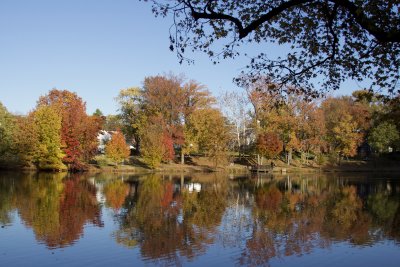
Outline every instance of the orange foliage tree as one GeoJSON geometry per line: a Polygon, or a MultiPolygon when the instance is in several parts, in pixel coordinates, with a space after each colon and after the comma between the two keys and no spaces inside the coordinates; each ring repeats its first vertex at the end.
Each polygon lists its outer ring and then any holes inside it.
{"type": "Polygon", "coordinates": [[[272,159],[279,155],[280,151],[281,153],[283,149],[283,144],[281,140],[279,139],[278,134],[266,132],[268,133],[259,134],[256,143],[256,148],[258,152],[259,153],[269,159],[272,159]]]}
{"type": "Polygon", "coordinates": [[[111,159],[118,164],[119,163],[128,158],[130,154],[130,150],[127,144],[123,135],[120,131],[116,131],[118,132],[114,133],[111,139],[107,145],[105,150],[106,154],[107,157],[111,159]]]}

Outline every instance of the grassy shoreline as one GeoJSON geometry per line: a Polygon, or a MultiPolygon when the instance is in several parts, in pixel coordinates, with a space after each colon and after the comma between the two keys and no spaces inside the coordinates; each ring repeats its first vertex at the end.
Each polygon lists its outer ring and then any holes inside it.
{"type": "MultiPolygon", "coordinates": [[[[129,164],[116,166],[112,164],[101,165],[95,164],[88,164],[89,168],[84,172],[93,173],[126,173],[139,174],[162,173],[206,173],[221,172],[229,174],[250,174],[251,172],[248,165],[240,164],[232,164],[225,166],[218,166],[216,169],[211,162],[204,159],[188,163],[183,165],[179,163],[165,163],[161,164],[156,168],[152,169],[148,167],[139,159],[136,159],[129,164]]],[[[276,174],[295,173],[342,173],[367,172],[371,173],[380,172],[400,172],[400,162],[396,160],[360,161],[355,160],[345,161],[340,165],[330,164],[321,165],[301,164],[295,161],[289,167],[286,163],[276,160],[272,173],[276,174]]],[[[39,171],[34,167],[23,167],[16,165],[2,165],[0,170],[11,171],[39,171]]]]}

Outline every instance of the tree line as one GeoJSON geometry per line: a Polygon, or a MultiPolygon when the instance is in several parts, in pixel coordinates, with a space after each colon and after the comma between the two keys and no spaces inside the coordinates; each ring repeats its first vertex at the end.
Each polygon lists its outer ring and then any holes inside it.
{"type": "Polygon", "coordinates": [[[234,146],[237,152],[246,154],[257,153],[270,159],[281,157],[290,164],[294,151],[301,159],[302,163],[307,163],[311,157],[321,164],[323,160],[329,158],[338,164],[343,157],[353,157],[357,155],[365,157],[392,151],[397,151],[400,147],[399,131],[400,127],[399,105],[400,97],[387,97],[368,90],[358,90],[353,92],[351,96],[327,97],[310,102],[301,95],[292,95],[283,97],[270,89],[274,84],[254,84],[245,88],[247,94],[225,93],[222,99],[223,106],[228,117],[235,130],[236,140],[234,146]]]}
{"type": "Polygon", "coordinates": [[[212,160],[214,167],[228,163],[230,158],[239,156],[258,157],[258,163],[263,165],[263,158],[285,160],[289,165],[295,155],[304,163],[315,162],[322,164],[327,157],[339,162],[344,157],[353,157],[361,154],[366,158],[371,152],[382,153],[400,150],[400,96],[387,97],[367,90],[354,91],[351,96],[331,97],[310,101],[301,95],[282,95],[273,90],[274,84],[259,82],[244,87],[243,93],[226,92],[215,98],[202,83],[171,74],[145,77],[142,87],[122,89],[116,99],[119,106],[119,114],[104,116],[100,110],[91,115],[87,115],[85,102],[75,93],[65,90],[52,89],[48,94],[40,97],[35,108],[25,116],[10,114],[4,106],[0,104],[0,161],[3,167],[13,165],[35,167],[41,170],[63,170],[78,171],[87,169],[98,153],[98,134],[101,129],[113,131],[113,135],[106,145],[105,156],[117,164],[128,158],[131,153],[127,143],[135,148],[135,156],[139,156],[144,163],[153,168],[162,163],[177,161],[184,164],[187,157],[194,154],[206,156],[212,160]]]}

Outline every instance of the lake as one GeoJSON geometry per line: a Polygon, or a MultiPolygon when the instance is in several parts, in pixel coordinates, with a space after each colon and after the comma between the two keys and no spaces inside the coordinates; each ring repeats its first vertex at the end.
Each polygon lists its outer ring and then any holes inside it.
{"type": "Polygon", "coordinates": [[[227,266],[400,266],[400,175],[335,174],[330,176],[318,174],[237,177],[220,174],[163,174],[139,176],[123,174],[101,174],[95,175],[32,173],[0,173],[0,266],[227,266]]]}

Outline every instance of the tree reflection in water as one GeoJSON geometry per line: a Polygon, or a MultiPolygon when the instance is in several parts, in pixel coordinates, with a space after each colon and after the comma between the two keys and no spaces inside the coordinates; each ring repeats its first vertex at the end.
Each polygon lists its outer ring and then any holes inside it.
{"type": "Polygon", "coordinates": [[[225,189],[221,187],[221,182],[199,192],[191,192],[172,180],[164,180],[160,177],[154,175],[145,178],[139,185],[137,198],[133,200],[132,204],[120,218],[121,227],[115,234],[117,242],[129,247],[139,246],[143,257],[148,259],[161,260],[175,264],[180,264],[179,257],[185,257],[189,260],[205,252],[207,245],[213,243],[216,232],[216,228],[219,224],[225,209],[225,189]]]}
{"type": "Polygon", "coordinates": [[[103,190],[103,194],[104,192],[106,203],[105,201],[106,206],[111,208],[116,212],[120,209],[121,209],[125,201],[125,200],[129,193],[129,185],[122,180],[120,179],[115,179],[117,180],[112,180],[105,184],[103,190]]]}
{"type": "Polygon", "coordinates": [[[279,179],[265,180],[260,184],[258,180],[242,179],[231,181],[223,178],[205,179],[198,193],[187,190],[179,180],[166,179],[153,175],[144,179],[138,186],[138,193],[124,203],[132,203],[125,206],[125,212],[120,217],[120,229],[114,234],[117,242],[129,247],[139,247],[144,259],[171,264],[180,264],[182,256],[190,260],[206,252],[208,245],[220,242],[225,247],[244,247],[236,264],[245,265],[268,265],[271,259],[310,253],[316,248],[327,248],[335,241],[347,242],[355,246],[365,246],[386,238],[399,240],[399,194],[398,189],[390,191],[373,190],[367,194],[360,194],[358,189],[359,183],[353,184],[342,179],[328,179],[323,177],[305,178],[299,177],[295,178],[285,177],[279,179]]]}
{"type": "Polygon", "coordinates": [[[24,224],[28,227],[32,228],[38,241],[46,244],[48,248],[57,248],[71,245],[83,235],[84,224],[89,223],[102,227],[100,207],[96,199],[96,188],[85,179],[81,179],[80,175],[71,175],[67,178],[65,174],[53,174],[41,173],[37,175],[24,176],[22,179],[15,180],[20,184],[16,187],[15,198],[15,205],[24,224]]]}
{"type": "Polygon", "coordinates": [[[12,226],[13,215],[16,211],[24,224],[33,231],[37,240],[52,249],[69,246],[83,236],[84,226],[90,224],[102,227],[101,206],[95,197],[104,194],[106,207],[113,210],[117,229],[113,234],[117,243],[129,248],[134,247],[138,249],[143,261],[163,264],[180,265],[187,261],[192,261],[213,249],[228,251],[237,265],[270,265],[272,260],[292,256],[299,256],[313,252],[317,249],[330,247],[337,242],[356,247],[372,246],[378,242],[391,240],[400,245],[400,181],[395,179],[380,179],[313,176],[295,177],[290,176],[258,179],[249,178],[231,179],[219,174],[179,177],[155,175],[125,179],[112,175],[94,180],[75,175],[57,174],[21,174],[10,176],[0,174],[0,224],[4,227],[12,226]],[[96,191],[103,186],[102,192],[96,191]]]}
{"type": "MultiPolygon", "coordinates": [[[[313,184],[298,185],[296,189],[290,189],[281,182],[271,182],[255,189],[255,203],[253,207],[253,220],[251,237],[246,241],[246,248],[239,260],[239,264],[254,265],[268,265],[270,259],[276,257],[281,258],[285,256],[300,255],[312,252],[313,248],[322,248],[329,247],[333,241],[345,241],[358,246],[366,246],[387,238],[399,241],[399,226],[398,222],[399,210],[399,192],[376,193],[368,196],[366,201],[357,194],[357,187],[353,185],[336,185],[321,177],[307,181],[313,184]]],[[[304,180],[299,180],[298,183],[304,183],[304,180]]]]}

